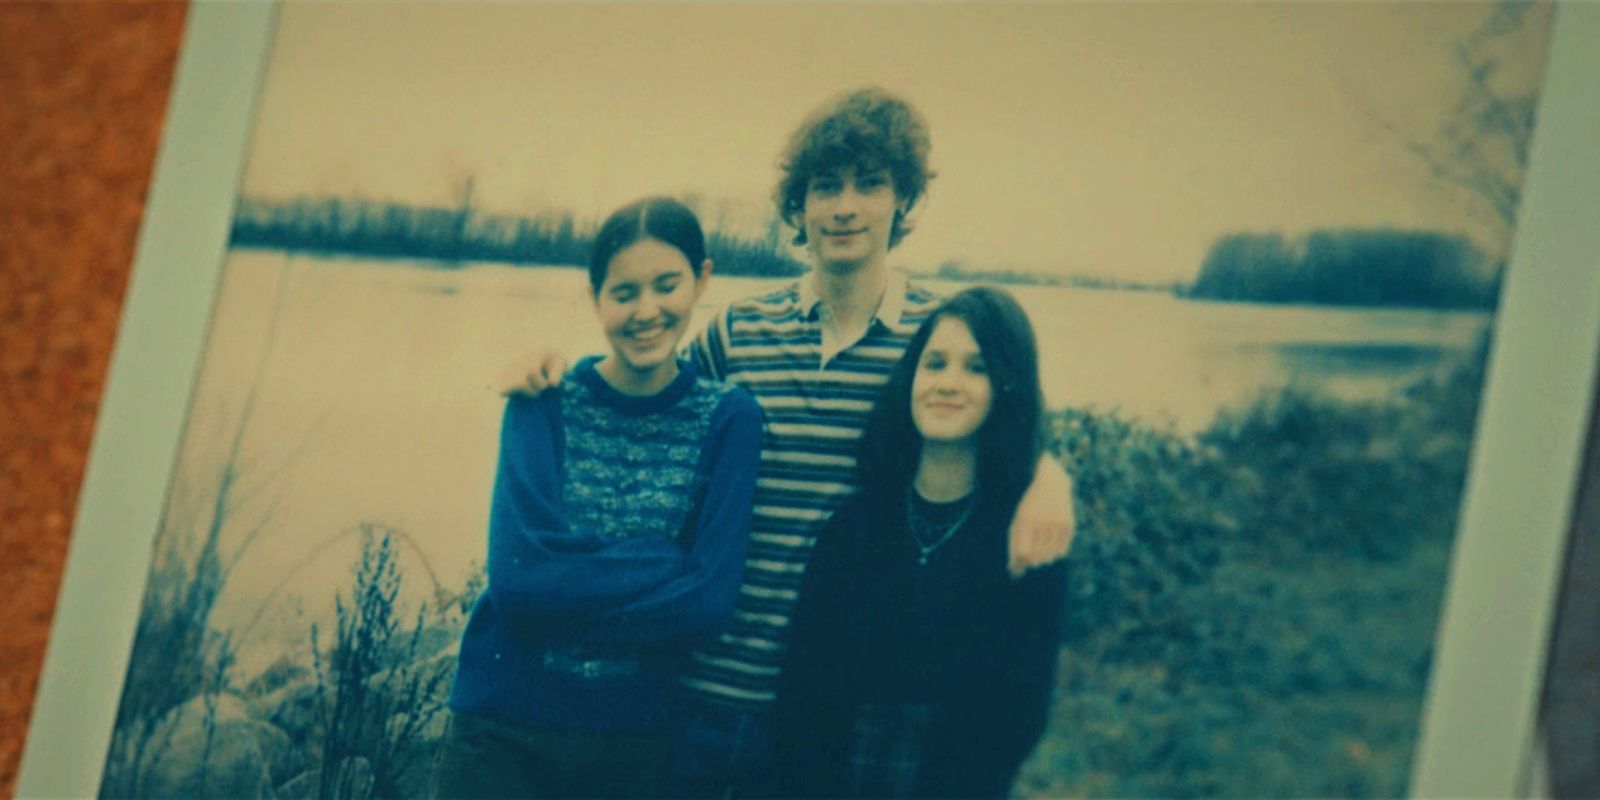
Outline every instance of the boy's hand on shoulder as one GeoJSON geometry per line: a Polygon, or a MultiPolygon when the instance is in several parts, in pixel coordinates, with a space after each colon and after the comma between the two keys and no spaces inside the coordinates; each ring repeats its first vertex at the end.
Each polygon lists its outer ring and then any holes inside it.
{"type": "Polygon", "coordinates": [[[537,396],[548,389],[558,386],[568,367],[565,357],[554,350],[542,349],[519,361],[509,369],[499,382],[498,391],[501,396],[537,396]]]}
{"type": "Polygon", "coordinates": [[[1013,577],[1019,577],[1029,570],[1054,563],[1068,555],[1075,532],[1075,523],[1071,478],[1054,458],[1042,457],[1037,465],[1033,481],[1025,492],[1018,506],[1009,535],[1010,544],[1008,566],[1013,577]]]}

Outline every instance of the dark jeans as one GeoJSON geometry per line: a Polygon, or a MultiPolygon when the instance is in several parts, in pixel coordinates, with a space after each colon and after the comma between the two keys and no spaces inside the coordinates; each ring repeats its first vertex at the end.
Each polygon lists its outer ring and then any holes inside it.
{"type": "Polygon", "coordinates": [[[665,733],[624,733],[545,730],[483,716],[453,712],[441,752],[434,796],[440,798],[638,798],[660,796],[670,741],[665,733]]]}
{"type": "Polygon", "coordinates": [[[670,796],[692,798],[751,798],[774,797],[780,789],[774,755],[773,723],[770,712],[745,710],[717,705],[708,701],[695,699],[689,701],[676,735],[666,793],[670,796]]]}

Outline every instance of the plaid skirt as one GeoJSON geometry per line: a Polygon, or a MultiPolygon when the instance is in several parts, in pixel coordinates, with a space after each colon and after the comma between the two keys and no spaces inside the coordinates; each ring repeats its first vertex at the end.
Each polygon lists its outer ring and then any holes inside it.
{"type": "Polygon", "coordinates": [[[934,708],[931,704],[873,703],[862,706],[852,727],[845,766],[845,788],[850,796],[897,798],[913,796],[921,776],[925,741],[934,708]]]}

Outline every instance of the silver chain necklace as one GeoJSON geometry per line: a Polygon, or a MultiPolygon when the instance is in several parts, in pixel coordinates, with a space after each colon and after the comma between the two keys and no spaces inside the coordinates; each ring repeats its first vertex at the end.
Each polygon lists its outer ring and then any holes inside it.
{"type": "Polygon", "coordinates": [[[949,541],[970,518],[975,504],[968,495],[965,509],[949,526],[933,526],[916,509],[914,498],[915,490],[914,486],[909,486],[905,498],[906,516],[913,543],[919,551],[917,560],[918,566],[925,566],[934,553],[949,541]]]}

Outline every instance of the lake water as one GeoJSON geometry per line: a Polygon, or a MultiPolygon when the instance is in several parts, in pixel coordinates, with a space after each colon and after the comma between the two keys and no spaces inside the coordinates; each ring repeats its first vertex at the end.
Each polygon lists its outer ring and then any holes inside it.
{"type": "MultiPolygon", "coordinates": [[[[169,517],[202,519],[252,385],[257,391],[241,444],[239,478],[224,538],[225,553],[235,553],[252,529],[259,529],[218,602],[213,623],[234,627],[241,647],[238,669],[247,677],[285,649],[304,647],[309,620],[326,618],[334,589],[349,584],[359,538],[347,533],[362,523],[378,523],[407,533],[403,559],[410,596],[419,597],[436,580],[457,588],[482,556],[504,376],[536,350],[553,347],[573,357],[605,348],[589,305],[585,272],[480,264],[445,270],[415,262],[295,257],[270,252],[236,251],[229,258],[176,477],[169,517]]],[[[1049,287],[1015,287],[1039,334],[1047,403],[1108,409],[1185,433],[1203,429],[1221,409],[1247,403],[1264,391],[1292,385],[1349,399],[1378,398],[1468,355],[1492,319],[1487,313],[1339,309],[1188,301],[1167,294],[1049,287]]],[[[703,319],[728,301],[775,284],[760,279],[716,278],[697,314],[703,319]]]]}

